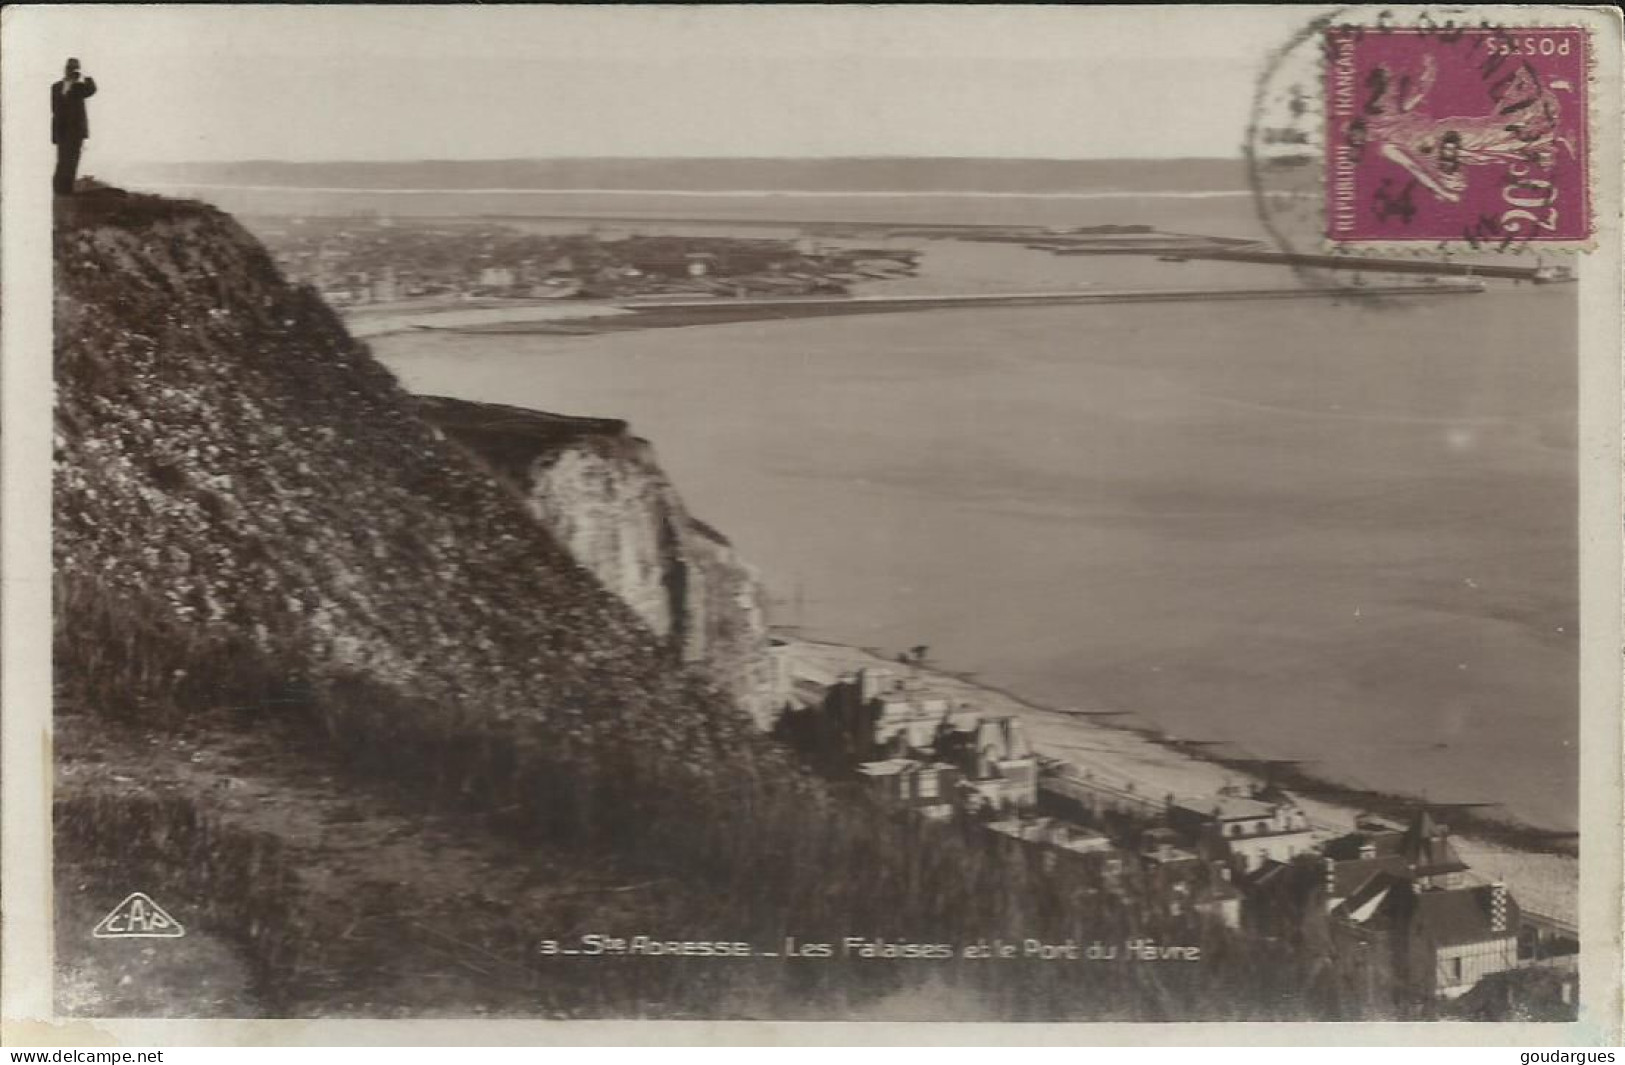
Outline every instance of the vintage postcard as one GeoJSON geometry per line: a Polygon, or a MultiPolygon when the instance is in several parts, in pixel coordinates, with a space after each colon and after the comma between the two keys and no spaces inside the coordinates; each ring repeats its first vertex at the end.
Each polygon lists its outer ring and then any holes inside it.
{"type": "Polygon", "coordinates": [[[1621,16],[1609,7],[496,6],[146,6],[7,9],[4,30],[4,1016],[8,1043],[969,1042],[1617,1043],[1620,1037],[1621,16]]]}

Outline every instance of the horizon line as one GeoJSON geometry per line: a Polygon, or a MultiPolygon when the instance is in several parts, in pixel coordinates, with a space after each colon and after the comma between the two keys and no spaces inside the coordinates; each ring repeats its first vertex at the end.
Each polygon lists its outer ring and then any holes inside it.
{"type": "Polygon", "coordinates": [[[821,197],[826,198],[901,198],[923,196],[999,199],[1107,199],[1224,198],[1253,196],[1252,189],[1134,190],[1117,189],[1017,191],[962,189],[897,190],[893,189],[665,189],[581,187],[575,188],[528,187],[445,187],[315,186],[195,181],[156,181],[141,183],[154,190],[225,190],[251,192],[297,192],[321,194],[359,193],[397,195],[472,194],[660,196],[698,198],[756,197],[761,198],[821,197]]]}
{"type": "Polygon", "coordinates": [[[264,164],[290,166],[327,165],[351,165],[370,166],[431,163],[440,164],[579,162],[850,162],[952,161],[956,162],[1069,163],[1135,162],[1142,163],[1213,162],[1240,163],[1246,161],[1243,155],[1119,156],[1064,157],[1060,156],[956,155],[636,155],[585,154],[550,156],[406,157],[383,159],[279,159],[259,157],[207,160],[140,160],[123,164],[134,166],[207,166],[264,164]]]}

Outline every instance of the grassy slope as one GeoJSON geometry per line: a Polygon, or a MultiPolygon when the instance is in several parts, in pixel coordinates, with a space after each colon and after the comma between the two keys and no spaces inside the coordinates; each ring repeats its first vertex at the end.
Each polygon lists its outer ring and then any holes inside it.
{"type": "MultiPolygon", "coordinates": [[[[105,192],[75,202],[58,221],[57,689],[61,731],[58,888],[81,916],[143,883],[161,884],[174,905],[198,907],[200,964],[219,976],[208,996],[176,988],[166,1010],[397,1014],[429,1009],[422,980],[453,981],[438,999],[447,1010],[570,1016],[936,1016],[1053,1019],[1341,1016],[1366,1008],[1329,966],[1323,942],[1269,943],[1221,933],[1147,887],[1124,898],[993,850],[981,834],[895,821],[797,772],[708,687],[680,671],[648,632],[527,519],[514,497],[418,417],[411,401],[313,294],[284,285],[263,250],[227,217],[202,206],[105,192]],[[589,932],[777,942],[855,935],[966,943],[989,937],[1118,941],[1135,933],[1205,947],[1202,965],[620,960],[590,971],[529,955],[533,938],[589,932]]],[[[77,992],[88,1013],[155,1008],[82,983],[99,947],[64,927],[62,987],[77,992]]]]}

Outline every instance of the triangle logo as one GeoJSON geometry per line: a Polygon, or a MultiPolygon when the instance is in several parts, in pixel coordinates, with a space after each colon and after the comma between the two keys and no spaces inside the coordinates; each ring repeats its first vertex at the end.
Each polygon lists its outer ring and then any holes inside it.
{"type": "Polygon", "coordinates": [[[177,938],[185,935],[184,927],[145,893],[133,892],[122,901],[99,922],[92,931],[92,936],[98,938],[177,938]]]}

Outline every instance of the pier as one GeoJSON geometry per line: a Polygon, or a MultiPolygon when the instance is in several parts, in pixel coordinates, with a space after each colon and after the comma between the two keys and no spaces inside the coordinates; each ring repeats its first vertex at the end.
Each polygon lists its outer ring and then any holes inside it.
{"type": "Polygon", "coordinates": [[[1055,255],[1139,255],[1156,254],[1166,259],[1187,260],[1229,261],[1316,269],[1525,281],[1537,284],[1572,281],[1572,274],[1547,267],[1376,256],[1284,252],[1255,244],[1243,246],[1204,242],[1184,245],[1162,243],[1133,246],[1123,243],[1106,244],[1092,241],[1078,241],[1061,244],[1051,243],[1040,246],[1055,255]]]}
{"type": "Polygon", "coordinates": [[[737,313],[746,310],[761,312],[853,313],[946,308],[968,306],[1028,306],[1227,301],[1344,297],[1388,297],[1466,295],[1484,292],[1485,285],[1470,282],[1449,284],[1337,285],[1308,285],[1238,288],[1128,289],[1055,292],[922,295],[828,296],[772,298],[637,298],[616,302],[615,307],[631,311],[668,311],[737,313]]]}

